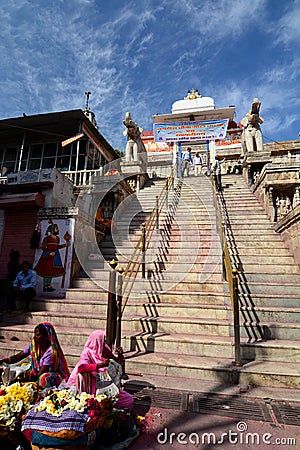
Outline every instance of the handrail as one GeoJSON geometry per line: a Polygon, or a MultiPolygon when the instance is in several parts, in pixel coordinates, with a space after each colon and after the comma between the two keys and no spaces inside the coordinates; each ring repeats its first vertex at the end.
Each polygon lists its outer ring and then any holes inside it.
{"type": "Polygon", "coordinates": [[[70,179],[75,186],[84,186],[90,184],[91,180],[94,175],[98,174],[102,175],[103,173],[103,167],[101,167],[97,169],[77,170],[70,171],[68,170],[60,170],[61,173],[65,175],[69,179],[70,179]]]}
{"type": "Polygon", "coordinates": [[[150,244],[151,237],[167,197],[174,180],[174,167],[171,174],[167,179],[165,184],[161,191],[159,196],[156,197],[156,205],[153,209],[144,229],[144,234],[142,233],[136,245],[132,255],[123,273],[123,297],[122,316],[126,306],[134,283],[142,263],[144,252],[146,252],[150,244]],[[127,287],[129,288],[126,294],[125,294],[127,287]],[[143,244],[143,238],[145,239],[143,244]]]}
{"type": "Polygon", "coordinates": [[[217,227],[221,242],[222,252],[223,274],[228,284],[233,313],[234,323],[234,343],[235,359],[234,364],[237,366],[241,366],[240,343],[240,334],[239,311],[238,277],[238,270],[232,266],[229,249],[226,238],[225,223],[222,216],[222,210],[219,201],[214,178],[212,175],[213,194],[216,213],[217,227]]]}

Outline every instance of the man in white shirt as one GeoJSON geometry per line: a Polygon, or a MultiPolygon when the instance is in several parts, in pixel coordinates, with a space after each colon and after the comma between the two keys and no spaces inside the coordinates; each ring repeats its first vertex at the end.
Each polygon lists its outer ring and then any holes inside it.
{"type": "Polygon", "coordinates": [[[211,167],[212,172],[215,180],[215,184],[217,191],[221,191],[223,190],[222,186],[221,175],[221,164],[225,161],[225,157],[222,161],[220,161],[217,159],[215,159],[211,167]]]}
{"type": "Polygon", "coordinates": [[[202,171],[202,169],[203,161],[201,156],[199,152],[197,152],[194,157],[193,162],[195,172],[195,176],[197,176],[201,175],[202,171]]]}

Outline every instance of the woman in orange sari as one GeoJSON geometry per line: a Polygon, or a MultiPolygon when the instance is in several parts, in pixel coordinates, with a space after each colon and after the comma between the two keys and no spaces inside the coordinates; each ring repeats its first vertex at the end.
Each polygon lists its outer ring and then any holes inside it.
{"type": "Polygon", "coordinates": [[[110,219],[105,217],[104,213],[105,209],[105,206],[100,206],[97,211],[95,218],[97,220],[105,226],[107,231],[109,232],[114,231],[115,227],[115,225],[114,221],[110,219]]]}

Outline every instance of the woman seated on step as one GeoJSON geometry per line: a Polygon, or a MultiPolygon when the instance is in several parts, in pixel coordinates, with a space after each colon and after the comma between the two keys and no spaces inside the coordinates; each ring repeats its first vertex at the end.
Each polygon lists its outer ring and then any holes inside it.
{"type": "MultiPolygon", "coordinates": [[[[95,330],[89,337],[85,345],[78,363],[73,370],[67,383],[70,387],[75,386],[79,392],[86,392],[95,395],[97,390],[97,374],[106,373],[106,372],[111,360],[115,361],[121,365],[124,360],[123,351],[121,347],[116,348],[116,352],[117,356],[112,352],[110,348],[105,342],[105,333],[100,330],[95,330]]],[[[126,408],[131,409],[133,405],[133,397],[127,392],[120,388],[117,397],[117,402],[114,406],[121,409],[126,408]]]]}
{"type": "Polygon", "coordinates": [[[114,221],[111,219],[105,217],[105,205],[104,207],[103,205],[99,207],[96,213],[95,219],[101,223],[105,226],[107,232],[113,232],[116,230],[116,226],[114,221]]]}
{"type": "Polygon", "coordinates": [[[57,386],[64,380],[68,378],[70,373],[66,361],[64,354],[60,346],[54,327],[49,322],[43,322],[35,327],[33,337],[30,343],[19,353],[10,357],[0,360],[0,364],[5,363],[10,364],[14,364],[28,357],[29,357],[30,367],[26,372],[22,374],[22,381],[36,381],[42,389],[57,386]]]}

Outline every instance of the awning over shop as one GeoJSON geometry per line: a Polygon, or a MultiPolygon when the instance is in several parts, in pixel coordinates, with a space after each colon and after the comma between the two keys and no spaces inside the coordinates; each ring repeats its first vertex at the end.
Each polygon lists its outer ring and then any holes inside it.
{"type": "Polygon", "coordinates": [[[0,209],[14,209],[17,207],[19,208],[31,206],[38,208],[44,207],[45,200],[45,196],[40,193],[29,193],[25,194],[17,194],[5,195],[0,197],[0,209]]]}

